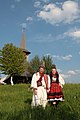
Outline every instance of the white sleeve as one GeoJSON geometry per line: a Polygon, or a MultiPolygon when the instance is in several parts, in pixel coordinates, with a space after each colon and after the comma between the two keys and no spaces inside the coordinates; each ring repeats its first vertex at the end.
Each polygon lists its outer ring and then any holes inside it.
{"type": "Polygon", "coordinates": [[[36,76],[36,74],[34,74],[32,78],[31,84],[31,88],[37,88],[36,76]]]}
{"type": "Polygon", "coordinates": [[[64,86],[65,82],[61,75],[59,73],[59,81],[62,86],[63,84],[64,86]]]}

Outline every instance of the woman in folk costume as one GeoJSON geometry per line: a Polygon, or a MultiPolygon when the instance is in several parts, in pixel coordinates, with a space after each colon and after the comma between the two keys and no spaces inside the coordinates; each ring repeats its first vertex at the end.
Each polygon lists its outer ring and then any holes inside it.
{"type": "Polygon", "coordinates": [[[50,75],[51,84],[50,82],[51,86],[50,84],[50,91],[48,93],[48,97],[47,97],[49,102],[50,100],[52,104],[57,107],[57,106],[59,102],[60,101],[64,101],[64,96],[62,90],[64,84],[65,84],[64,80],[61,76],[60,73],[59,75],[56,69],[56,65],[52,65],[52,69],[50,75]]]}
{"type": "Polygon", "coordinates": [[[31,88],[33,89],[33,93],[32,104],[31,103],[32,107],[41,105],[44,109],[45,108],[47,103],[47,90],[48,90],[50,85],[48,83],[48,77],[49,79],[48,75],[44,74],[44,66],[41,65],[39,69],[39,72],[33,74],[32,80],[31,83],[31,88]]]}

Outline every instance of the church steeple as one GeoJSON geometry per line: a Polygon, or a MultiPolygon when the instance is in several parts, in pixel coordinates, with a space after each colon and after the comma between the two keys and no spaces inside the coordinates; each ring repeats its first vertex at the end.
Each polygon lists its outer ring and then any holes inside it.
{"type": "Polygon", "coordinates": [[[26,60],[28,61],[28,55],[32,52],[29,52],[26,48],[26,42],[24,32],[25,32],[25,28],[23,28],[22,31],[22,37],[20,47],[22,49],[26,56],[26,60]]]}
{"type": "Polygon", "coordinates": [[[22,49],[26,49],[26,43],[24,34],[25,30],[26,29],[22,29],[22,37],[20,47],[22,49]]]}

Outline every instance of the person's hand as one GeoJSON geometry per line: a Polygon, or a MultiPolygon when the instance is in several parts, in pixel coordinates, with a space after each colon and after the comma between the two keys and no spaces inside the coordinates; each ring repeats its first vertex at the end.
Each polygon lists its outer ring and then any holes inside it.
{"type": "Polygon", "coordinates": [[[62,89],[63,87],[63,85],[59,83],[59,84],[61,87],[62,89]]]}
{"type": "Polygon", "coordinates": [[[37,90],[35,88],[34,93],[36,96],[37,94],[37,90]]]}
{"type": "Polygon", "coordinates": [[[47,93],[49,93],[50,89],[47,89],[47,93]]]}

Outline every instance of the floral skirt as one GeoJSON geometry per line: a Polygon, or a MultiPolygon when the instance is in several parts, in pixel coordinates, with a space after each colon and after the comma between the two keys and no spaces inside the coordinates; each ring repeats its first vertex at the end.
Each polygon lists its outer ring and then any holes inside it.
{"type": "Polygon", "coordinates": [[[57,100],[62,101],[64,100],[64,97],[61,86],[60,87],[59,83],[54,82],[52,83],[51,84],[50,91],[48,92],[47,97],[48,101],[59,101],[57,100]]]}

